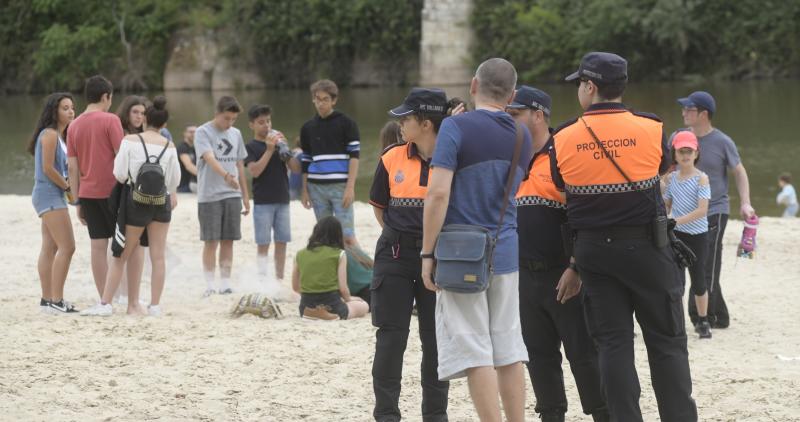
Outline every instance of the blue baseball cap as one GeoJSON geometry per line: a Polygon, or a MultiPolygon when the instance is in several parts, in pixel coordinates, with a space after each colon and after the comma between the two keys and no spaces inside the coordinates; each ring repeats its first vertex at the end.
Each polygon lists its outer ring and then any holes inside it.
{"type": "Polygon", "coordinates": [[[552,99],[547,93],[539,89],[525,85],[521,85],[516,91],[513,102],[507,106],[507,108],[514,109],[523,109],[528,108],[540,110],[546,115],[549,116],[551,112],[552,99]]]}
{"type": "Polygon", "coordinates": [[[436,88],[424,88],[414,87],[410,92],[401,105],[390,110],[389,115],[393,117],[400,117],[415,113],[423,113],[431,115],[446,115],[448,107],[447,104],[447,98],[444,90],[436,88]]]}
{"type": "Polygon", "coordinates": [[[596,83],[603,84],[622,82],[627,80],[627,61],[617,54],[605,52],[590,52],[583,56],[577,71],[567,76],[564,81],[575,81],[582,77],[589,79],[596,83]]]}
{"type": "Polygon", "coordinates": [[[716,104],[712,95],[704,91],[695,91],[687,97],[678,99],[677,102],[683,107],[695,107],[706,110],[713,114],[716,112],[716,104]]]}

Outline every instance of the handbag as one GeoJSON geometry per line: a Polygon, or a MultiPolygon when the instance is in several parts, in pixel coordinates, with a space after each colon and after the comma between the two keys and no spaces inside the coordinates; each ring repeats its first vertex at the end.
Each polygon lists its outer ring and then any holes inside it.
{"type": "MultiPolygon", "coordinates": [[[[674,234],[675,220],[669,219],[664,215],[658,215],[654,218],[653,225],[653,237],[656,247],[660,248],[669,245],[672,252],[674,260],[681,269],[693,266],[697,260],[696,254],[683,242],[674,234]]],[[[632,191],[638,191],[644,194],[644,190],[637,189],[631,180],[618,164],[599,139],[591,127],[590,127],[581,116],[580,119],[596,143],[602,150],[606,158],[608,158],[621,175],[624,177],[632,191]]],[[[658,205],[656,201],[645,194],[645,197],[654,204],[658,214],[658,205]]]]}
{"type": "Polygon", "coordinates": [[[445,290],[460,293],[479,293],[488,289],[493,272],[493,259],[495,248],[509,200],[508,196],[513,185],[515,170],[518,165],[523,141],[523,132],[520,126],[516,124],[516,143],[504,191],[499,220],[494,236],[485,227],[472,225],[458,224],[452,224],[444,226],[438,238],[434,253],[436,264],[434,279],[435,284],[445,290]]]}

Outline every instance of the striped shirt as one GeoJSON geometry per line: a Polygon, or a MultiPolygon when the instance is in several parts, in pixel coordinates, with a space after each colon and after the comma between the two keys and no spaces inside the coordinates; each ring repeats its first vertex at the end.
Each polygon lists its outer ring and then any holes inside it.
{"type": "Polygon", "coordinates": [[[343,183],[347,181],[350,159],[358,159],[360,150],[359,132],[356,124],[352,119],[337,111],[335,111],[328,116],[324,118],[317,115],[302,126],[300,134],[302,152],[301,159],[303,173],[307,174],[309,183],[343,183]]]}
{"type": "MultiPolygon", "coordinates": [[[[705,199],[710,200],[711,196],[711,192],[710,185],[700,185],[700,177],[706,173],[699,172],[699,174],[681,181],[678,176],[678,171],[674,171],[669,176],[669,182],[665,191],[664,198],[672,201],[671,213],[673,218],[686,215],[698,208],[700,199],[705,199]]],[[[680,224],[675,227],[675,230],[685,233],[696,235],[707,232],[708,228],[707,215],[701,217],[685,224],[680,224]]]]}

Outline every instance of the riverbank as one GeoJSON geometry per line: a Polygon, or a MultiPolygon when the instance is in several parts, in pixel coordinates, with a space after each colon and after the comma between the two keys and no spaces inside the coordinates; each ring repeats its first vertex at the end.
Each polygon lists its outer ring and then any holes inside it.
{"type": "MultiPolygon", "coordinates": [[[[299,319],[296,302],[280,305],[287,316],[284,320],[262,320],[248,315],[234,321],[226,316],[242,291],[254,288],[255,258],[251,216],[242,220],[243,240],[235,244],[234,269],[236,295],[201,298],[204,283],[200,269],[200,244],[194,196],[181,195],[170,230],[168,279],[162,303],[166,315],[160,318],[125,317],[119,305],[110,319],[41,315],[37,306],[40,292],[36,263],[40,242],[40,225],[27,196],[2,195],[0,285],[0,324],[4,327],[0,342],[0,420],[121,420],[340,421],[370,421],[373,402],[371,372],[375,332],[368,319],[323,323],[299,319]]],[[[796,303],[800,293],[800,263],[797,259],[800,221],[763,218],[758,234],[759,250],[755,260],[736,260],[733,255],[743,227],[740,221],[730,221],[725,238],[723,285],[732,315],[731,329],[715,331],[712,341],[700,341],[693,333],[688,338],[695,397],[702,421],[800,421],[800,327],[796,303]]],[[[83,308],[97,300],[90,269],[88,236],[72,213],[77,247],[64,295],[83,308]]],[[[419,420],[419,373],[420,347],[413,322],[404,373],[401,409],[408,420],[419,420]]],[[[657,408],[650,384],[645,349],[640,334],[636,339],[637,367],[642,384],[641,406],[647,421],[657,420],[657,408]]],[[[304,246],[314,223],[313,213],[292,202],[292,242],[289,246],[289,260],[304,246]]],[[[368,204],[355,204],[356,234],[366,249],[371,251],[380,232],[368,204]]],[[[464,379],[451,383],[450,421],[476,420],[464,379]]],[[[581,414],[574,382],[565,364],[565,381],[571,406],[567,420],[589,420],[581,414]]],[[[528,382],[527,419],[535,420],[533,395],[528,382]]],[[[143,284],[143,297],[148,297],[149,289],[143,284]]]]}

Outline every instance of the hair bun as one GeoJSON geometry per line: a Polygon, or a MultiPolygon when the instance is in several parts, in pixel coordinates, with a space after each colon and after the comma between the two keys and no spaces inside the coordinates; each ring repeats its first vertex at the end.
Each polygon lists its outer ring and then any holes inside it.
{"type": "Polygon", "coordinates": [[[166,104],[167,104],[167,100],[165,96],[161,95],[157,96],[153,99],[153,107],[157,110],[165,110],[166,104]]]}

